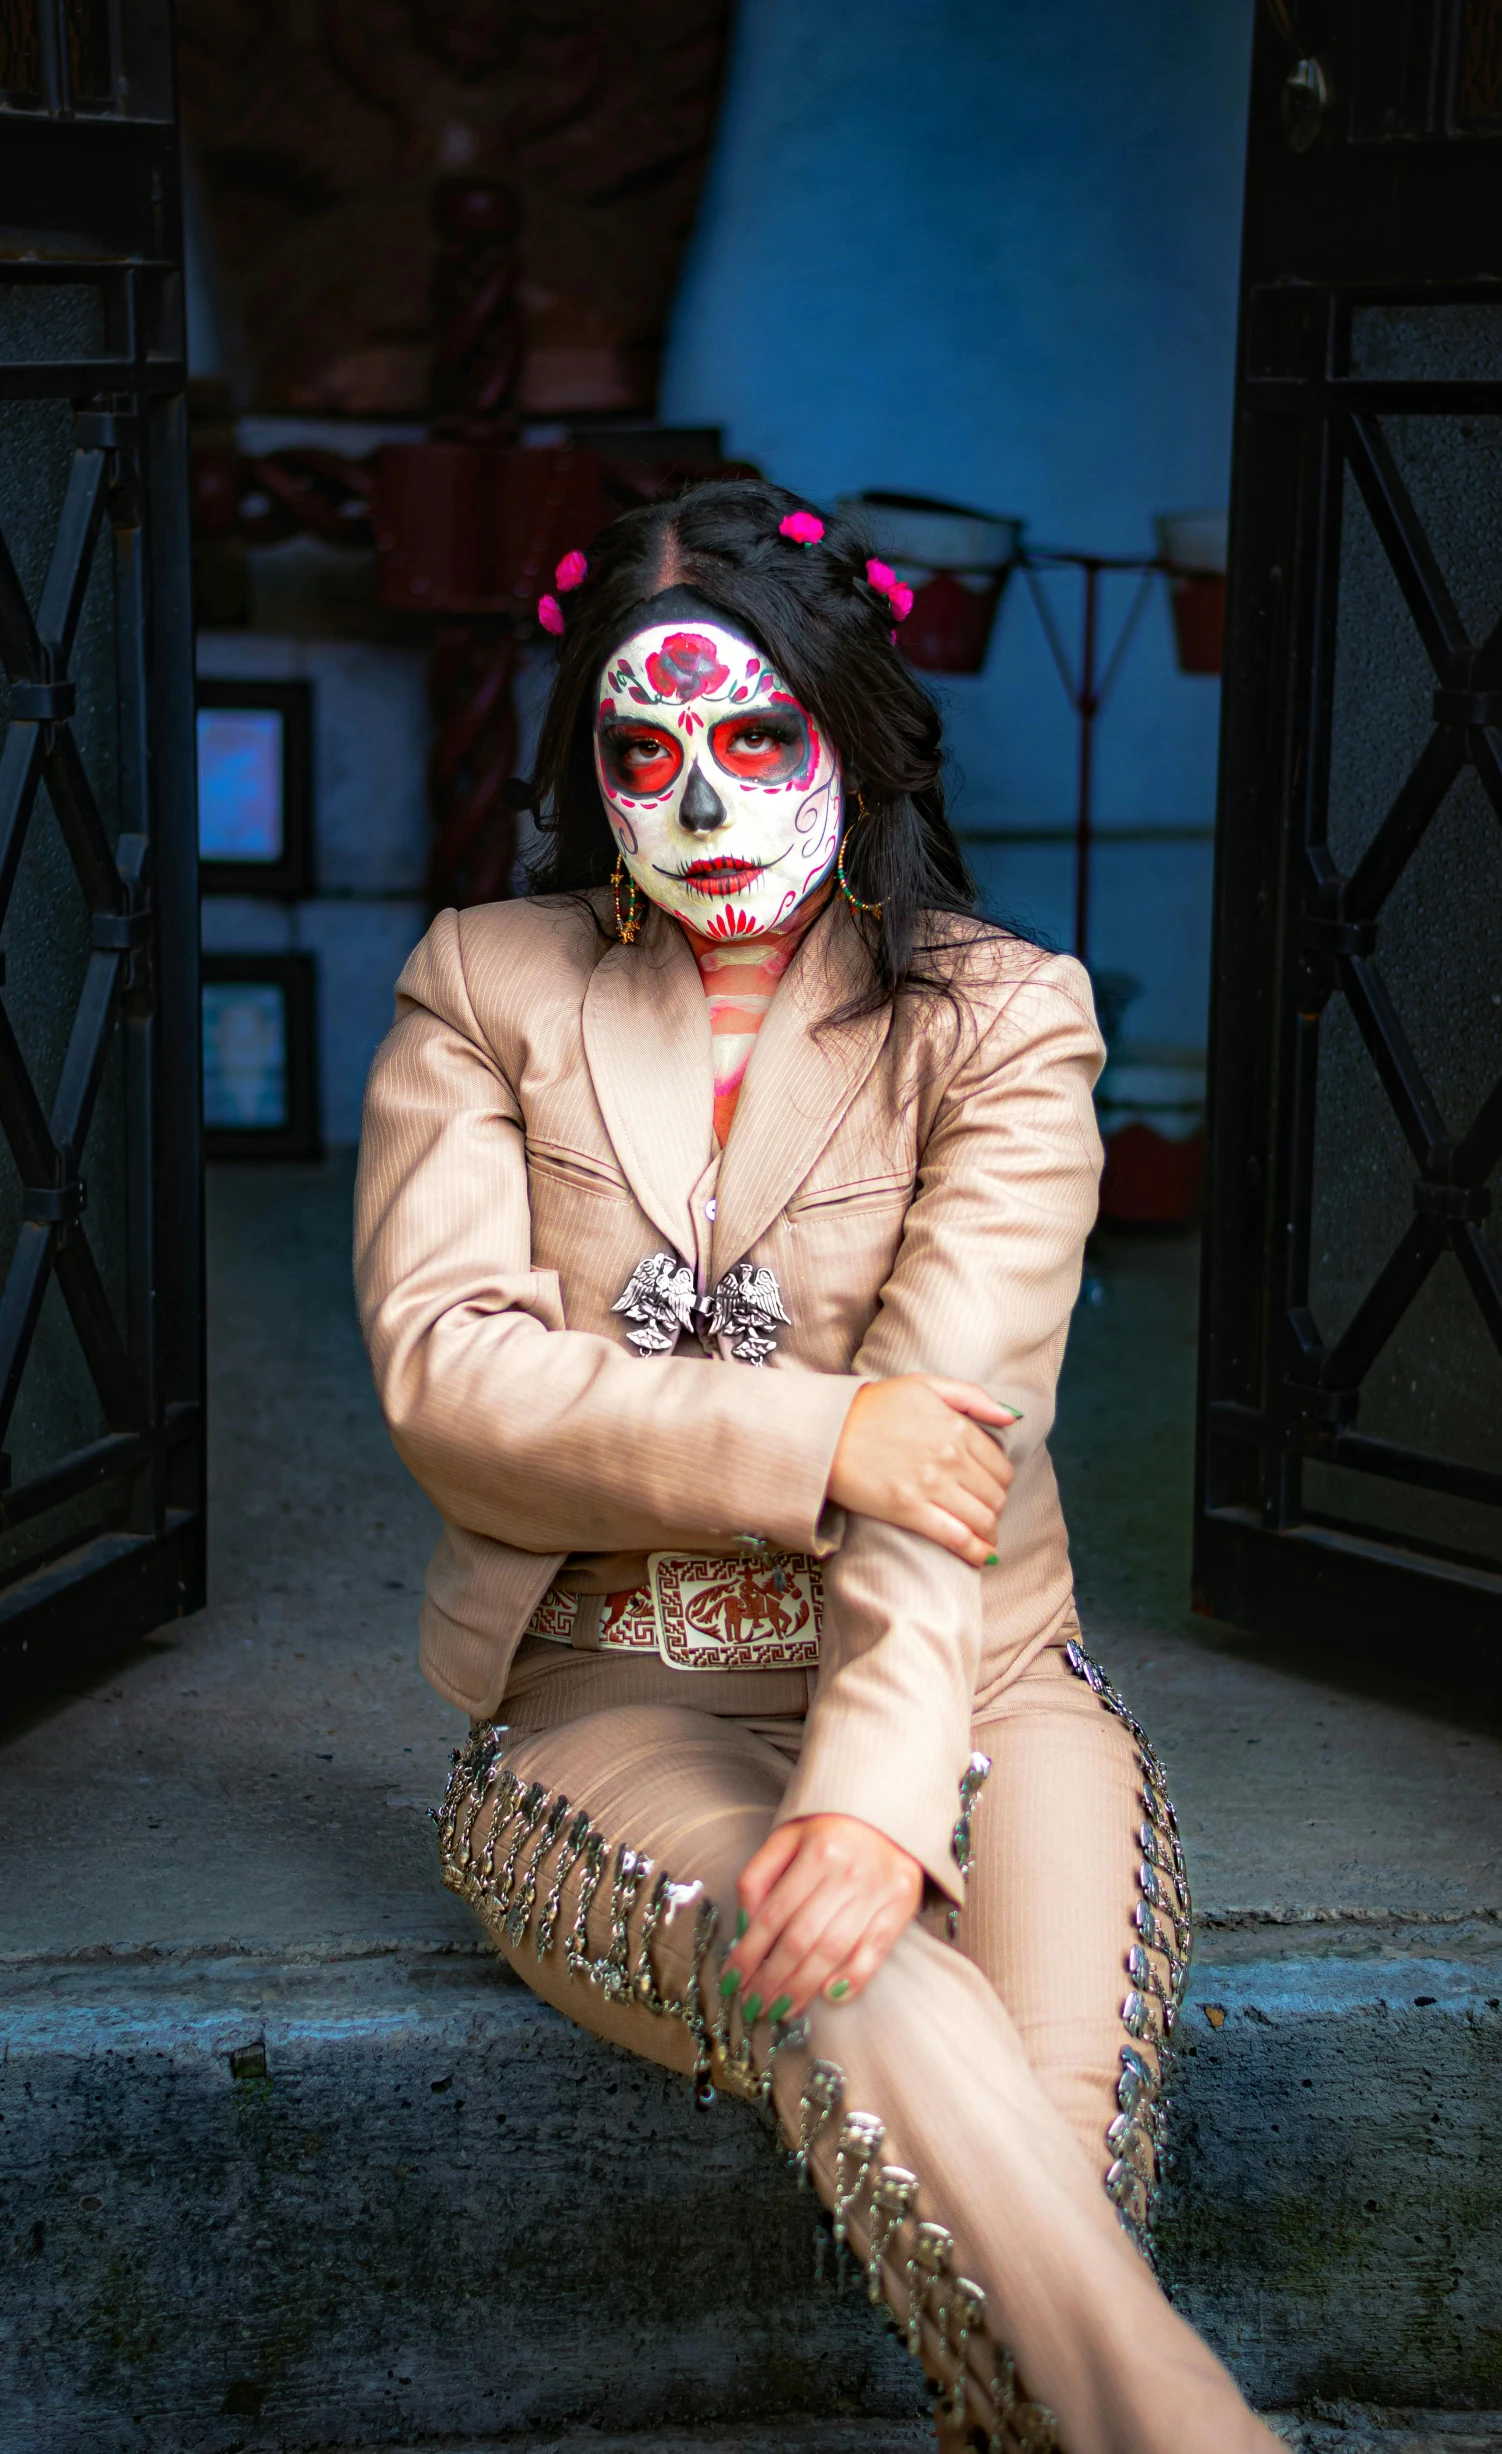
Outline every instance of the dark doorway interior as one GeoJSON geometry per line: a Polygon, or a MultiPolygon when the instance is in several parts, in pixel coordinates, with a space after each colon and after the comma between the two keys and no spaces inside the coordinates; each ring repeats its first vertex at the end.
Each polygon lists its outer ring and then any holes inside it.
{"type": "Polygon", "coordinates": [[[1497,0],[1302,9],[1278,3],[1259,12],[1248,167],[1217,904],[1212,1107],[1214,1159],[1205,1286],[1195,1578],[1201,1606],[1244,1627],[1413,1667],[1420,1638],[1423,1675],[1502,1691],[1502,1252],[1493,1200],[1502,1129],[1502,314],[1495,287],[1501,121],[1482,90],[1502,36],[1497,0]]]}
{"type": "Polygon", "coordinates": [[[0,1069],[0,1697],[8,1702],[54,1685],[168,1617],[202,1605],[202,1338],[196,865],[178,152],[168,8],[152,0],[99,11],[39,0],[0,40],[5,129],[0,163],[0,648],[7,724],[0,759],[0,918],[5,932],[0,1069]]]}

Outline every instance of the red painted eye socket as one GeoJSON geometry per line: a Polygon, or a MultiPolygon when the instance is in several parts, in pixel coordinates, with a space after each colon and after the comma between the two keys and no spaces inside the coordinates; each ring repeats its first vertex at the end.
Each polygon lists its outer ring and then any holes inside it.
{"type": "Polygon", "coordinates": [[[797,710],[779,709],[774,713],[758,712],[732,716],[713,726],[708,738],[715,761],[730,775],[765,783],[781,783],[796,773],[807,758],[808,736],[805,722],[797,710]]]}
{"type": "Polygon", "coordinates": [[[623,795],[653,796],[670,788],[683,766],[683,751],[677,740],[667,732],[646,724],[617,724],[606,729],[601,736],[602,759],[608,783],[623,795]]]}

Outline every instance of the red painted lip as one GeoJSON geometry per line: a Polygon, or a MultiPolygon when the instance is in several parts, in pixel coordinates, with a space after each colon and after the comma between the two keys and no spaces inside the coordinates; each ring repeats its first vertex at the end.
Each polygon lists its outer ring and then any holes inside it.
{"type": "Polygon", "coordinates": [[[682,882],[701,892],[712,895],[727,895],[746,885],[760,875],[763,865],[750,860],[726,858],[694,862],[679,873],[682,882]]]}

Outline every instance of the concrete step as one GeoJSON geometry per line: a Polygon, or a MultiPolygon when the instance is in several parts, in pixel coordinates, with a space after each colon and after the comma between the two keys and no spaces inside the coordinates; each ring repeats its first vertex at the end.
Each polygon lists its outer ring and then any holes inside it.
{"type": "MultiPolygon", "coordinates": [[[[916,2374],[858,2292],[814,2284],[813,2215],[756,2115],[733,2103],[698,2109],[686,2084],[581,2035],[535,2000],[483,1947],[286,1956],[178,1951],[13,1961],[4,1972],[3,2128],[0,2439],[5,2454],[197,2454],[553,2432],[733,2428],[773,2412],[897,2431],[919,2425],[916,2374]]],[[[1288,2410],[1344,2393],[1384,2406],[1497,2401],[1494,2281],[1502,2242],[1502,2062],[1497,1961],[1366,1935],[1331,1952],[1206,1958],[1193,1983],[1178,2094],[1180,2152],[1159,2231],[1165,2279],[1261,2407],[1288,2410]]]]}
{"type": "MultiPolygon", "coordinates": [[[[859,2298],[813,2285],[810,2207],[744,2108],[696,2109],[685,2086],[579,2037],[506,1977],[437,1876],[428,1807],[464,1722],[417,1679],[411,1622],[435,1520],[390,1453],[349,1309],[349,1168],[227,1171],[211,1185],[213,1606],[4,1739],[0,1843],[0,2454],[270,2454],[321,2445],[689,2447],[892,2453],[928,2442],[909,2367],[859,2298]]],[[[1305,2454],[1424,2443],[1454,2454],[1502,2402],[1496,2287],[1502,2220],[1502,1893],[1495,1832],[1502,1759],[1496,1719],[1249,1645],[1185,1613],[1195,1281],[1188,1248],[1129,1246],[1105,1257],[1072,1339],[1056,1455],[1069,1504],[1087,1628],[1167,1758],[1202,1917],[1161,2250],[1174,2290],[1263,2407],[1301,2413],[1305,2454]]]]}
{"type": "Polygon", "coordinates": [[[1278,2434],[1300,2454],[1491,2454],[1502,2442],[1502,2412],[1429,2412],[1347,2404],[1316,2408],[1316,2416],[1268,2415],[1278,2434]]]}
{"type": "Polygon", "coordinates": [[[1331,1919],[1316,1925],[1226,1923],[1198,1945],[1173,2086],[1175,2163],[1165,2188],[1157,2236],[1161,2270],[1179,2308],[1221,2353],[1259,2408],[1279,2408],[1323,2397],[1386,2405],[1502,2402],[1502,2346],[1495,2323],[1502,2256],[1502,1960],[1495,1923],[1456,1926],[1331,1919]]]}
{"type": "Polygon", "coordinates": [[[369,2454],[933,2454],[933,2432],[927,2418],[888,2423],[854,2420],[815,2422],[775,2417],[741,2427],[685,2432],[678,2430],[620,2434],[595,2431],[482,2441],[450,2439],[371,2449],[369,2454]]]}
{"type": "Polygon", "coordinates": [[[797,2192],[756,2116],[725,2102],[701,2111],[686,2084],[572,2031],[488,1956],[473,1951],[269,1965],[244,1958],[41,1969],[10,1989],[3,2085],[5,2153],[0,2228],[13,2246],[0,2311],[8,2354],[0,2386],[0,2444],[7,2454],[229,2454],[230,2449],[373,2443],[408,2436],[733,2422],[770,2410],[902,2420],[918,2410],[914,2373],[858,2295],[812,2292],[812,2202],[797,2192]]]}
{"type": "MultiPolygon", "coordinates": [[[[845,2421],[822,2423],[776,2420],[740,2429],[617,2435],[598,2433],[482,2441],[450,2439],[371,2449],[369,2454],[932,2454],[933,2436],[927,2422],[889,2424],[845,2421]]],[[[1334,2424],[1290,2414],[1266,2414],[1277,2435],[1298,2454],[1493,2454],[1502,2441],[1502,2414],[1456,2414],[1367,2410],[1347,2404],[1344,2418],[1334,2424]]]]}

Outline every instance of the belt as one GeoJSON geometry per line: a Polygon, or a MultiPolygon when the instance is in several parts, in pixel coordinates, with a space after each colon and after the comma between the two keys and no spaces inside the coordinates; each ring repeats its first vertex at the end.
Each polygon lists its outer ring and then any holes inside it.
{"type": "Polygon", "coordinates": [[[670,1668],[687,1671],[817,1668],[822,1620],[822,1577],[817,1563],[803,1555],[776,1555],[757,1560],[653,1553],[648,1558],[648,1586],[603,1596],[577,1596],[550,1587],[535,1609],[524,1633],[579,1650],[657,1655],[670,1668]]]}

